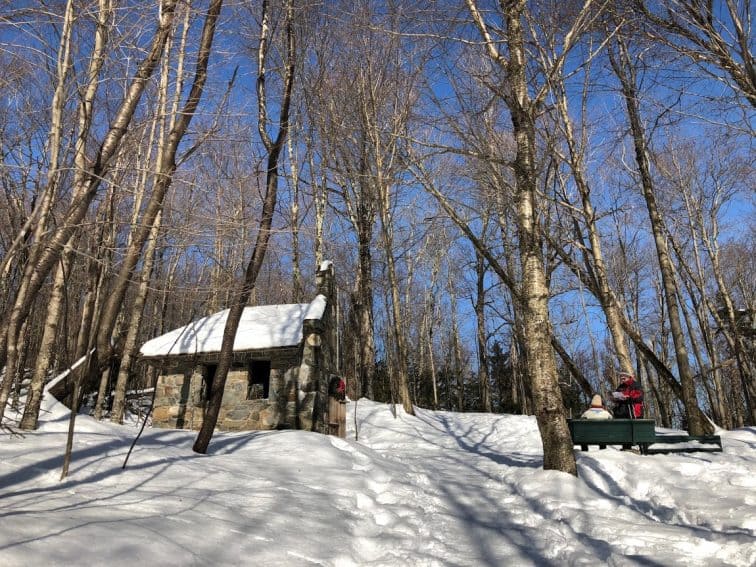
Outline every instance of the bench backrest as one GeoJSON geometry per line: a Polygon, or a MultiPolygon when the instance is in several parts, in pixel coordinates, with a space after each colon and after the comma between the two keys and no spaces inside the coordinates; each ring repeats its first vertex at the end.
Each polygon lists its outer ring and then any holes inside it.
{"type": "Polygon", "coordinates": [[[593,444],[604,443],[608,444],[615,443],[652,443],[656,440],[655,433],[655,421],[651,419],[622,419],[600,420],[575,419],[568,421],[573,443],[588,443],[593,444]]]}

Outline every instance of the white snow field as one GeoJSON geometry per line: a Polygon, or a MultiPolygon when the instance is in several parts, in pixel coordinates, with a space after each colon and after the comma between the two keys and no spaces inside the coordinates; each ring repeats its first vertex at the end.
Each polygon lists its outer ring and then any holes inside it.
{"type": "Polygon", "coordinates": [[[59,481],[68,417],[66,407],[47,399],[39,430],[18,436],[0,435],[0,566],[165,566],[236,565],[265,566],[512,566],[531,565],[752,566],[756,564],[756,427],[723,433],[724,452],[644,456],[611,448],[577,454],[580,478],[542,469],[542,451],[535,420],[531,417],[418,410],[416,418],[399,412],[395,420],[388,406],[364,400],[349,405],[347,440],[299,431],[216,433],[207,456],[192,453],[195,432],[147,428],[124,470],[120,467],[138,428],[97,422],[86,416],[78,416],[70,477],[59,481]],[[360,440],[353,440],[355,404],[360,440]]]}

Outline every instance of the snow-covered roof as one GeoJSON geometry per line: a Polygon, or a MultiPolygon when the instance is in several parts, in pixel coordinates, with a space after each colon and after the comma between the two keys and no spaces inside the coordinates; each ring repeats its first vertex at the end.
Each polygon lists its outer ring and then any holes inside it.
{"type": "MultiPolygon", "coordinates": [[[[238,328],[234,344],[234,352],[298,345],[303,340],[302,327],[305,320],[320,320],[325,312],[326,298],[319,294],[311,303],[272,305],[245,307],[238,328]]],[[[220,352],[224,330],[229,311],[227,309],[195,321],[189,324],[146,342],[139,350],[143,357],[157,357],[175,355],[220,352]]]]}

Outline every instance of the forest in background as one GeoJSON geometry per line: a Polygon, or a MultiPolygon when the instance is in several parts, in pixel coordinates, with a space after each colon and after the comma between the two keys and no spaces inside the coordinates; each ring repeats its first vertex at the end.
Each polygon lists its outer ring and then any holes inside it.
{"type": "Polygon", "coordinates": [[[138,346],[152,337],[229,306],[310,301],[318,263],[333,260],[338,279],[340,362],[351,396],[439,409],[535,414],[544,440],[548,468],[565,468],[563,416],[581,411],[592,394],[612,391],[618,371],[635,373],[645,388],[648,414],[660,424],[704,432],[711,422],[726,428],[756,425],[756,385],[753,180],[756,85],[750,0],[459,1],[141,0],[54,0],[47,3],[0,1],[0,327],[0,418],[7,404],[25,403],[20,428],[35,429],[44,382],[89,353],[68,383],[67,396],[94,395],[96,416],[122,421],[126,391],[152,386],[155,373],[139,361],[138,346]]]}

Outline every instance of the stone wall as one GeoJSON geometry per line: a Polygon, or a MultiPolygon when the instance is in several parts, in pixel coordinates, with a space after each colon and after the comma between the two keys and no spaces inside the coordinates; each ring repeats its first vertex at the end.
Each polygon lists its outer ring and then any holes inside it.
{"type": "Polygon", "coordinates": [[[159,376],[156,385],[155,402],[152,413],[153,426],[158,427],[193,429],[201,427],[204,404],[201,400],[200,390],[202,383],[201,368],[200,366],[183,371],[179,368],[174,369],[159,376]]]}
{"type": "MultiPolygon", "coordinates": [[[[297,407],[296,383],[300,356],[298,346],[247,353],[235,353],[234,364],[227,377],[222,405],[216,427],[221,430],[268,430],[280,428],[295,428],[297,424],[296,415],[297,407]],[[268,399],[247,400],[248,376],[246,365],[250,360],[271,360],[269,395],[268,399]]],[[[207,365],[217,363],[217,355],[211,355],[200,359],[180,361],[171,369],[162,372],[157,381],[155,404],[153,411],[153,426],[165,428],[200,429],[207,401],[202,397],[203,377],[207,372],[207,365]]]]}

